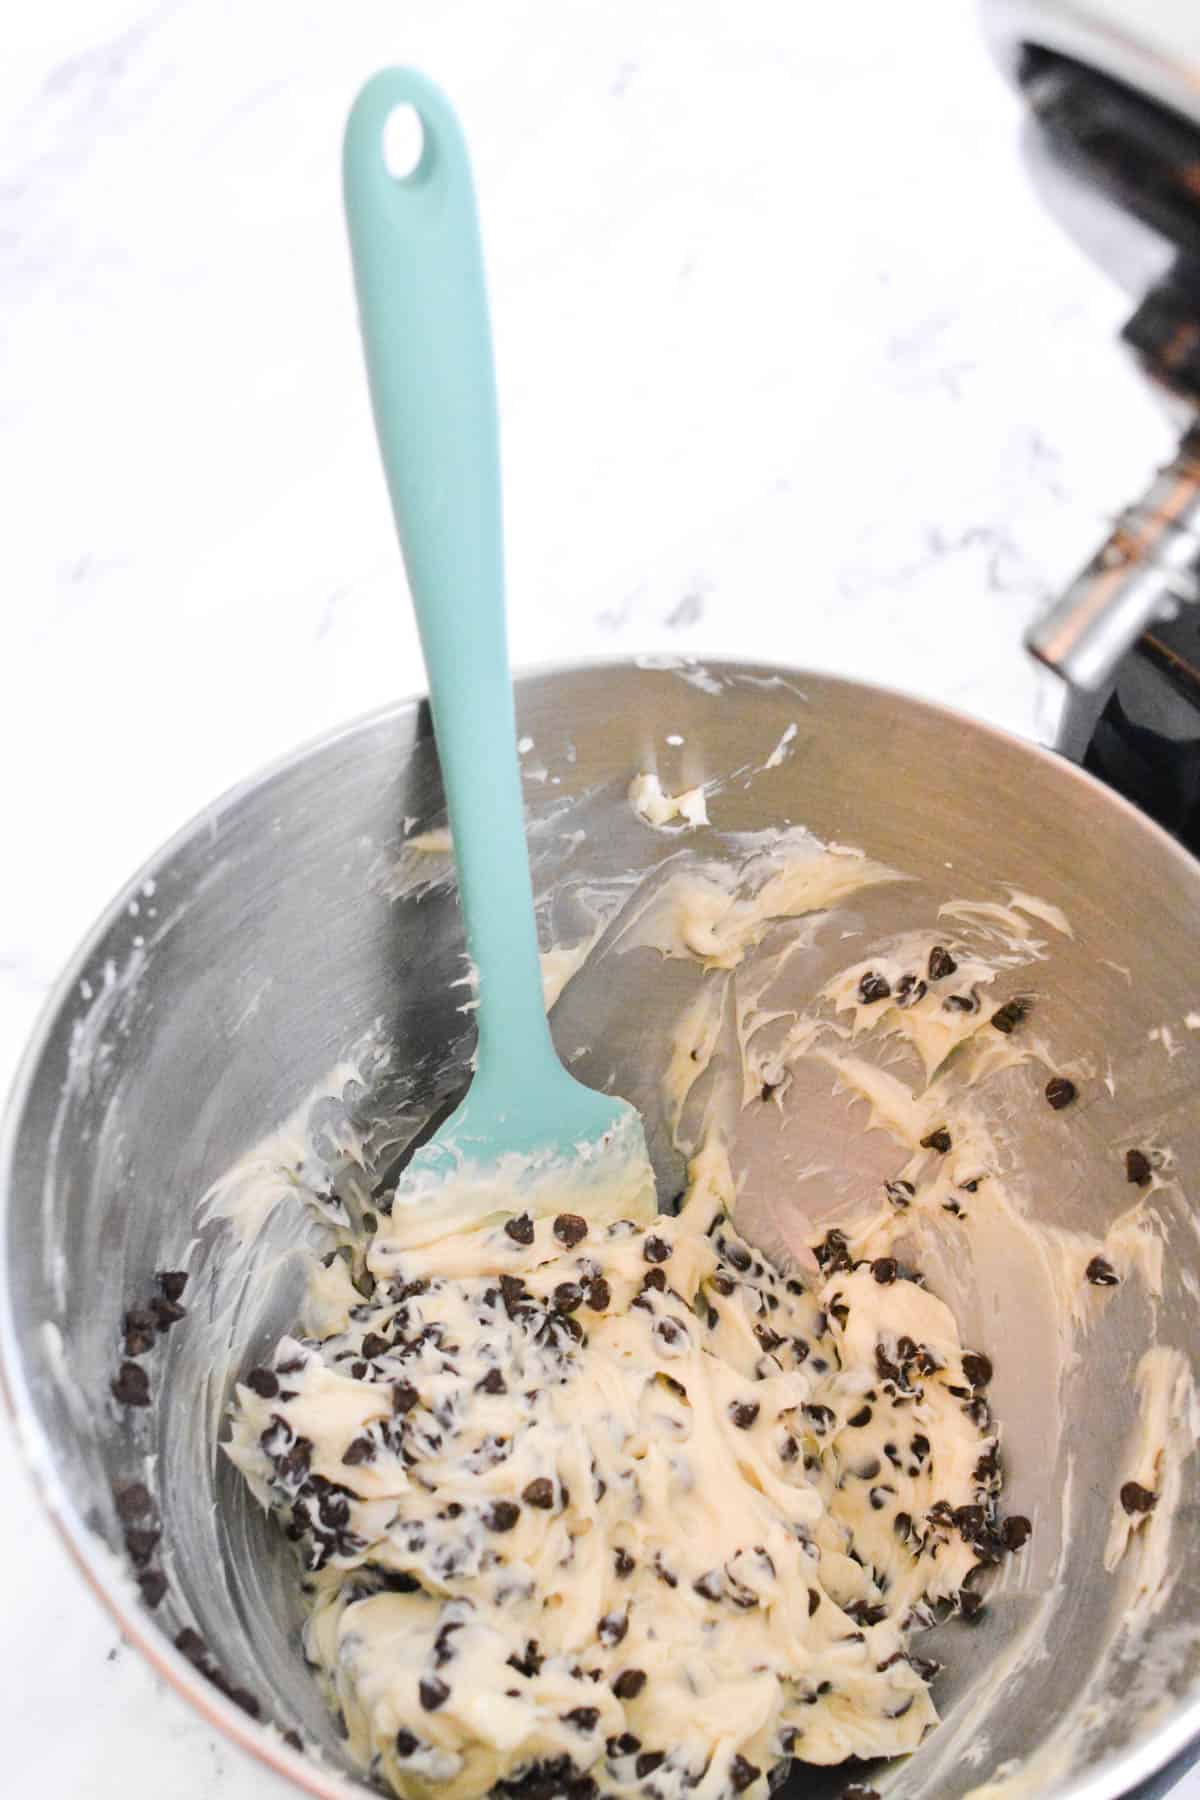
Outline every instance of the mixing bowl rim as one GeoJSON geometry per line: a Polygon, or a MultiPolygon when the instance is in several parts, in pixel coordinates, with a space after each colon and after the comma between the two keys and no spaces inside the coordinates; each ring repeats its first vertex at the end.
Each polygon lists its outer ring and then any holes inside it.
{"type": "MultiPolygon", "coordinates": [[[[314,756],[420,708],[428,693],[419,692],[377,707],[322,732],[274,758],[202,807],[151,854],[93,921],[48,992],[20,1058],[0,1118],[0,1388],[36,1494],[76,1569],[115,1623],[171,1688],[236,1745],[319,1800],[351,1800],[369,1790],[340,1771],[322,1768],[313,1752],[297,1752],[284,1743],[273,1725],[257,1722],[217,1692],[153,1623],[125,1566],[83,1519],[59,1475],[53,1446],[41,1425],[23,1369],[11,1301],[8,1247],[10,1201],[15,1188],[17,1142],[34,1080],[60,1014],[99,945],[132,900],[178,852],[247,797],[314,756]]],[[[1200,865],[1182,845],[1128,801],[1063,756],[1017,734],[951,707],[880,684],[768,660],[646,654],[542,662],[515,669],[516,688],[550,678],[609,671],[680,673],[787,678],[804,700],[804,683],[885,698],[978,733],[1045,764],[1130,817],[1195,879],[1200,865]]],[[[1167,1719],[1152,1732],[1057,1790],[1059,1800],[1118,1800],[1200,1740],[1200,1689],[1178,1701],[1167,1719]]]]}

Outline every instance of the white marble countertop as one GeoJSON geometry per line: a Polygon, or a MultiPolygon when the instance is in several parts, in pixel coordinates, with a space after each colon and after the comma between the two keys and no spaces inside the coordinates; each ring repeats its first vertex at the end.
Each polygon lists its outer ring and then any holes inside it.
{"type": "MultiPolygon", "coordinates": [[[[659,650],[759,655],[887,681],[1029,733],[1037,727],[1036,685],[1019,647],[1021,629],[1167,447],[1167,427],[1112,343],[1125,303],[1042,216],[1018,165],[1015,104],[990,65],[962,0],[860,0],[853,8],[663,0],[386,2],[64,0],[21,12],[0,72],[0,273],[8,677],[0,724],[10,862],[0,909],[0,1081],[5,1082],[56,970],[112,891],[185,817],[256,765],[337,721],[420,686],[419,659],[369,427],[339,205],[339,132],[355,87],[378,64],[405,59],[429,70],[457,99],[475,149],[493,296],[505,445],[512,646],[516,662],[659,650]]],[[[1,1439],[0,1538],[9,1548],[0,1680],[6,1792],[242,1800],[283,1791],[165,1693],[86,1594],[38,1515],[11,1441],[1,1439]]]]}

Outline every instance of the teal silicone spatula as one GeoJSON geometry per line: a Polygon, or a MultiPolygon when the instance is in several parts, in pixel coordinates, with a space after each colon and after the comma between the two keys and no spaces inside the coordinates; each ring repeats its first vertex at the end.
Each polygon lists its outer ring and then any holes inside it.
{"type": "Polygon", "coordinates": [[[467,945],[479,982],[475,1073],[466,1098],[405,1169],[392,1212],[392,1242],[418,1244],[507,1212],[586,1211],[591,1218],[652,1217],[655,1191],[640,1118],[630,1105],[578,1084],[558,1060],[546,1021],[527,851],[506,640],[498,435],[491,339],[474,193],[466,144],[454,111],[435,85],[409,69],[389,69],[371,78],[350,112],[344,144],[344,194],[368,376],[378,439],[420,632],[456,861],[467,945]],[[385,162],[385,126],[397,108],[412,108],[420,122],[423,148],[412,172],[398,178],[385,162]]]}

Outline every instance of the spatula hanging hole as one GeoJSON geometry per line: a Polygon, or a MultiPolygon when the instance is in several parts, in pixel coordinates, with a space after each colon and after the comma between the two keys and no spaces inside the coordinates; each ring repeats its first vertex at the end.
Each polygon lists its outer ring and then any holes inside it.
{"type": "Polygon", "coordinates": [[[419,167],[424,150],[425,141],[422,120],[416,108],[408,103],[393,108],[383,126],[383,154],[385,166],[389,174],[399,182],[409,179],[419,167]]]}

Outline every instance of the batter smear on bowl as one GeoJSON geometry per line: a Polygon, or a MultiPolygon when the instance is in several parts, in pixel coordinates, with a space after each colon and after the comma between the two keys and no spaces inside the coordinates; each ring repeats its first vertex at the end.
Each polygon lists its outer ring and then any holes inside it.
{"type": "Polygon", "coordinates": [[[962,1348],[952,1313],[892,1256],[854,1263],[838,1231],[819,1244],[813,1276],[775,1269],[733,1228],[729,1162],[715,1140],[695,1158],[679,1216],[591,1225],[581,1215],[511,1216],[418,1248],[388,1240],[389,1219],[319,1272],[321,1324],[310,1337],[288,1339],[238,1389],[229,1454],[299,1548],[311,1600],[305,1645],[344,1721],[351,1755],[404,1796],[548,1795],[765,1793],[769,1774],[787,1756],[824,1764],[910,1752],[937,1717],[928,1685],[937,1668],[913,1653],[910,1635],[948,1605],[971,1618],[983,1604],[968,1579],[1026,1540],[1027,1521],[997,1518],[1000,1462],[986,1398],[989,1358],[962,1348]]]}

